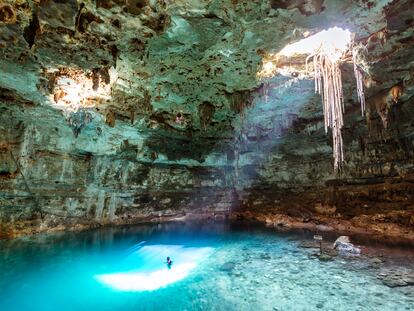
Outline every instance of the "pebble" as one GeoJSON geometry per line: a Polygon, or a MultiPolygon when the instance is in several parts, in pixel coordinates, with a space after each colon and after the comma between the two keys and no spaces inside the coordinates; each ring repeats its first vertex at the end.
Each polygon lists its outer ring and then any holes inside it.
{"type": "Polygon", "coordinates": [[[377,265],[377,264],[381,264],[384,262],[379,258],[375,257],[371,259],[371,263],[377,265]]]}
{"type": "Polygon", "coordinates": [[[238,277],[242,275],[243,274],[239,271],[235,271],[233,274],[238,277]]]}

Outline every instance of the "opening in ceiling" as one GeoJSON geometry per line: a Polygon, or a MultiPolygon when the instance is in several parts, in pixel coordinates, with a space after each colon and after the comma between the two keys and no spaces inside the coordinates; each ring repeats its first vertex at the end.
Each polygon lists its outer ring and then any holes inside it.
{"type": "Polygon", "coordinates": [[[305,78],[308,73],[308,62],[312,61],[314,66],[310,66],[313,70],[313,74],[315,82],[315,92],[321,95],[322,99],[326,133],[331,128],[333,142],[334,171],[339,172],[344,161],[342,132],[341,131],[344,124],[343,117],[345,110],[344,99],[343,94],[341,66],[346,60],[346,56],[349,52],[353,55],[352,60],[354,64],[354,71],[357,82],[357,88],[358,98],[361,104],[361,109],[364,113],[365,105],[365,100],[363,88],[363,73],[356,63],[357,59],[355,49],[352,48],[353,42],[352,37],[352,33],[348,30],[337,27],[333,27],[310,36],[304,39],[286,46],[278,54],[269,54],[264,57],[262,69],[258,74],[259,78],[265,80],[284,73],[284,60],[296,58],[289,65],[295,64],[303,66],[303,61],[305,64],[305,78]]]}
{"type": "Polygon", "coordinates": [[[339,60],[346,51],[348,50],[352,40],[352,35],[350,31],[338,27],[334,27],[327,30],[324,30],[299,41],[288,45],[281,50],[277,55],[282,55],[287,57],[291,57],[295,55],[308,54],[313,54],[321,51],[328,56],[332,62],[339,60]]]}

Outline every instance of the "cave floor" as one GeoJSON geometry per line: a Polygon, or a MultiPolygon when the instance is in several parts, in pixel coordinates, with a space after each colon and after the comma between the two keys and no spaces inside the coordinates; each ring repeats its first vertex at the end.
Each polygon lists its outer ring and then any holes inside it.
{"type": "Polygon", "coordinates": [[[414,310],[414,248],[365,240],[355,237],[354,242],[362,249],[362,255],[350,257],[336,254],[331,250],[335,235],[324,235],[324,257],[317,258],[318,250],[310,231],[278,232],[273,229],[255,225],[222,223],[204,221],[108,227],[80,232],[61,232],[38,235],[0,242],[0,310],[227,310],[414,310]],[[165,264],[166,256],[171,256],[173,262],[170,270],[165,264]]]}

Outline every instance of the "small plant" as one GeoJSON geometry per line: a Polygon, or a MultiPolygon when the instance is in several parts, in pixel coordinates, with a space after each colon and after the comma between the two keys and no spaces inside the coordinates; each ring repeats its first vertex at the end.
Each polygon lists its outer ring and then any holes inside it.
{"type": "Polygon", "coordinates": [[[84,109],[79,109],[79,110],[75,112],[71,112],[68,118],[67,117],[67,121],[72,130],[75,137],[77,137],[85,126],[92,121],[92,117],[91,113],[84,109]]]}

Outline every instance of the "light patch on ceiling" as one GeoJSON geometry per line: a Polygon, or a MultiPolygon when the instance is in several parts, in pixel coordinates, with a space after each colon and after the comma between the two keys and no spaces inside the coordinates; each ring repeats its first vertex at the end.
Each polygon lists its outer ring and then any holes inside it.
{"type": "Polygon", "coordinates": [[[104,73],[86,73],[80,70],[72,70],[68,69],[61,73],[56,74],[56,78],[53,92],[49,96],[52,105],[65,111],[76,111],[82,108],[91,108],[107,100],[111,100],[111,90],[112,86],[117,79],[117,74],[114,68],[111,68],[104,73]]]}
{"type": "Polygon", "coordinates": [[[263,64],[263,68],[261,72],[262,75],[265,76],[272,76],[274,73],[276,69],[275,63],[274,65],[273,62],[269,61],[267,61],[267,62],[263,64]]]}

